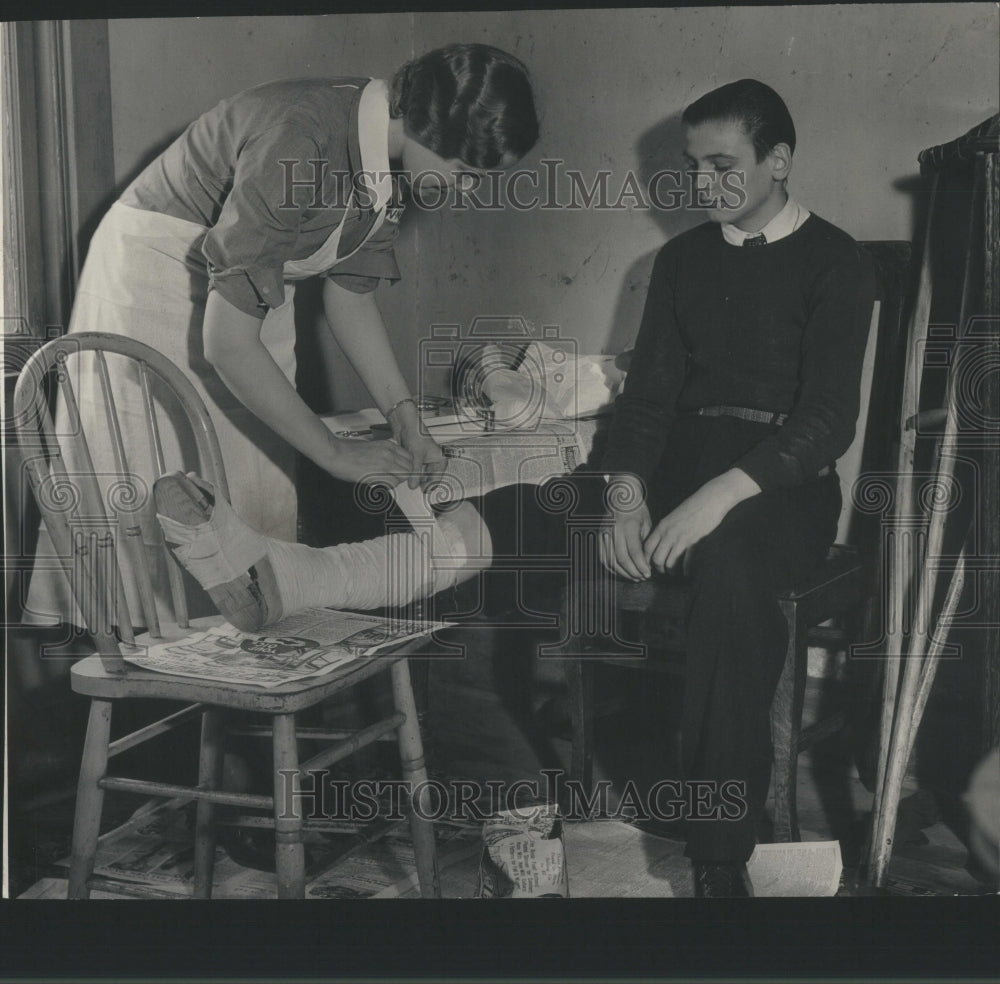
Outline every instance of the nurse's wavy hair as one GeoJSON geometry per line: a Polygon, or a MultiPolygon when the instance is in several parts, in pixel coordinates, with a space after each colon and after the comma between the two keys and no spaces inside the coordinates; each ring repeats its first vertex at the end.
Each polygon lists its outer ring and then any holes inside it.
{"type": "Polygon", "coordinates": [[[506,155],[522,158],[537,141],[539,129],[532,88],[526,67],[515,57],[499,49],[484,44],[455,44],[434,50],[403,65],[396,73],[391,83],[390,114],[395,118],[403,118],[406,134],[444,159],[457,159],[475,168],[495,168],[506,155]]]}
{"type": "Polygon", "coordinates": [[[712,90],[687,107],[682,114],[682,122],[689,125],[697,125],[709,120],[733,122],[742,126],[754,145],[758,162],[762,161],[778,143],[786,143],[794,153],[796,138],[795,128],[787,106],[775,90],[758,80],[743,79],[712,90]]]}

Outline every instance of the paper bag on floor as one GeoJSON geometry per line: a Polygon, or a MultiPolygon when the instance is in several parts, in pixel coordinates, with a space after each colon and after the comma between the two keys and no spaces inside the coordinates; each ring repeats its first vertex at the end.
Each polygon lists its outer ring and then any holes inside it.
{"type": "Polygon", "coordinates": [[[839,888],[843,869],[839,841],[811,841],[774,844],[758,844],[746,865],[756,897],[815,897],[834,896],[839,888]]]}
{"type": "Polygon", "coordinates": [[[504,812],[485,822],[483,829],[484,845],[480,863],[477,898],[565,898],[569,896],[562,826],[557,807],[543,805],[504,812]]]}

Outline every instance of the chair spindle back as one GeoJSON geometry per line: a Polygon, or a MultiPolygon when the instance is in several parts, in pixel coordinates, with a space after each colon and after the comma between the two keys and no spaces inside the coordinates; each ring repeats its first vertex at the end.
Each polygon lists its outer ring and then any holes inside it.
{"type": "Polygon", "coordinates": [[[46,528],[84,622],[109,672],[125,673],[121,644],[135,644],[136,626],[145,626],[154,638],[162,633],[154,581],[154,557],[160,551],[164,559],[156,568],[166,571],[167,593],[176,624],[186,628],[189,616],[183,574],[163,544],[152,500],[152,483],[169,470],[197,470],[228,498],[229,493],[219,442],[204,402],[188,379],[172,362],[144,343],[116,334],[81,331],[48,342],[31,357],[20,374],[14,394],[14,419],[23,463],[46,528]],[[139,610],[130,611],[123,576],[134,588],[139,610]],[[196,450],[197,460],[185,460],[181,449],[196,450]]]}

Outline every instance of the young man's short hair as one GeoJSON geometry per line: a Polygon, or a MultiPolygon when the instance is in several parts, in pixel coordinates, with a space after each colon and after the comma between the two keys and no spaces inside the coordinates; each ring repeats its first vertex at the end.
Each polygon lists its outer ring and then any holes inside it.
{"type": "Polygon", "coordinates": [[[786,143],[794,153],[796,138],[794,124],[784,101],[772,88],[755,79],[743,79],[720,87],[701,97],[684,110],[682,120],[685,124],[696,125],[710,120],[735,122],[741,125],[754,144],[758,161],[763,160],[778,143],[786,143]]]}

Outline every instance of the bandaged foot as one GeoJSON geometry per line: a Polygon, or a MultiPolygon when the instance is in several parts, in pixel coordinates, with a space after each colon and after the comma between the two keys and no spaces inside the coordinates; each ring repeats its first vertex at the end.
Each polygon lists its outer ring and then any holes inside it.
{"type": "Polygon", "coordinates": [[[216,495],[212,485],[193,474],[185,475],[178,472],[163,476],[154,483],[153,489],[158,518],[166,541],[177,560],[205,589],[225,619],[242,631],[253,632],[283,616],[284,608],[267,547],[269,539],[241,521],[224,497],[216,495]]]}
{"type": "Polygon", "coordinates": [[[253,632],[306,606],[356,609],[397,608],[462,582],[491,564],[492,542],[480,515],[469,503],[459,503],[446,514],[423,525],[414,533],[401,533],[319,549],[269,538],[247,526],[209,483],[195,475],[176,473],[162,477],[153,486],[160,527],[177,560],[201,583],[226,619],[242,631],[253,632]]]}

